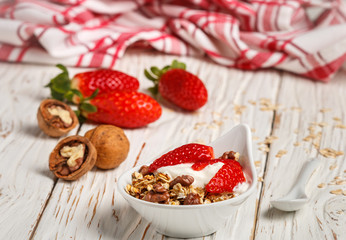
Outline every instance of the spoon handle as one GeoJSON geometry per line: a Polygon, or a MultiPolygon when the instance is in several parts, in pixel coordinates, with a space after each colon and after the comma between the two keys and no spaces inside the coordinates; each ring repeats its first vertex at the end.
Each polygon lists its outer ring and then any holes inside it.
{"type": "Polygon", "coordinates": [[[302,193],[306,192],[305,191],[305,187],[307,183],[308,180],[315,169],[320,165],[321,161],[320,159],[316,158],[313,159],[305,163],[302,168],[297,179],[295,184],[291,190],[290,192],[295,191],[299,191],[302,193]]]}

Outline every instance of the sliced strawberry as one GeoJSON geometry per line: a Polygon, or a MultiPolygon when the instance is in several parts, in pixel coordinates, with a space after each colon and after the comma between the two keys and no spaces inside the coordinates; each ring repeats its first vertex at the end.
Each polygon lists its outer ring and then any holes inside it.
{"type": "Polygon", "coordinates": [[[205,187],[207,192],[214,193],[232,192],[235,186],[236,186],[240,183],[245,182],[245,177],[241,166],[238,161],[232,160],[221,160],[221,162],[225,162],[225,163],[221,168],[209,182],[205,187]]]}
{"type": "Polygon", "coordinates": [[[98,70],[80,73],[77,74],[73,77],[71,85],[73,89],[74,88],[78,90],[86,97],[90,96],[96,89],[99,89],[99,93],[103,93],[115,91],[115,90],[120,91],[137,91],[139,87],[139,81],[135,78],[129,75],[119,71],[108,69],[98,69],[98,70]]]}
{"type": "Polygon", "coordinates": [[[119,127],[130,128],[135,128],[142,127],[148,124],[157,120],[161,116],[162,110],[160,105],[151,97],[143,93],[137,92],[127,92],[115,91],[115,92],[99,94],[95,97],[93,99],[89,100],[89,104],[91,104],[97,108],[96,112],[90,113],[89,114],[87,110],[81,113],[88,119],[100,123],[111,124],[119,127]]]}
{"type": "Polygon", "coordinates": [[[200,144],[196,144],[192,143],[193,144],[187,144],[179,147],[163,155],[159,158],[154,161],[149,167],[149,171],[152,172],[161,167],[175,165],[185,163],[193,163],[202,160],[209,160],[213,158],[214,156],[213,148],[212,147],[200,144]]]}
{"type": "Polygon", "coordinates": [[[192,111],[196,110],[202,107],[207,101],[208,97],[208,93],[206,88],[202,81],[195,75],[185,70],[186,67],[185,64],[174,60],[172,64],[161,69],[154,67],[151,68],[151,73],[145,69],[145,76],[154,82],[154,87],[150,88],[151,92],[154,94],[160,93],[162,97],[183,109],[187,110],[192,111]]]}

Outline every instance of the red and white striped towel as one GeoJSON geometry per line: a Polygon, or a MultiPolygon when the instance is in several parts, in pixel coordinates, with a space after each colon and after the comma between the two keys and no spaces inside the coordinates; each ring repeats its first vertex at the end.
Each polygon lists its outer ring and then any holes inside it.
{"type": "Polygon", "coordinates": [[[234,0],[110,0],[52,0],[48,1],[32,0],[19,0],[0,3],[0,60],[5,61],[53,64],[60,63],[70,66],[112,68],[128,47],[133,46],[150,47],[164,53],[182,55],[200,56],[205,55],[217,63],[229,67],[251,70],[251,69],[274,68],[289,71],[312,79],[328,82],[346,59],[346,4],[344,0],[250,0],[246,1],[234,0]]]}

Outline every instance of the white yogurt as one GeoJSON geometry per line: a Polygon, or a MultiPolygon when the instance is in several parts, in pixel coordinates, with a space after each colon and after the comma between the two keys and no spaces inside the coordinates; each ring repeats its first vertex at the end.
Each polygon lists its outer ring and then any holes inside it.
{"type": "Polygon", "coordinates": [[[250,186],[249,182],[248,182],[245,174],[244,174],[246,181],[241,183],[240,183],[233,188],[233,192],[235,196],[237,196],[243,193],[248,190],[249,186],[250,186]]]}
{"type": "Polygon", "coordinates": [[[219,162],[216,163],[211,165],[207,166],[203,169],[199,171],[195,171],[190,167],[194,164],[192,163],[180,164],[171,166],[167,166],[157,169],[157,172],[161,172],[166,174],[172,179],[176,178],[178,176],[185,175],[189,175],[193,177],[195,181],[191,184],[195,187],[199,187],[204,188],[206,184],[210,183],[209,182],[219,170],[223,165],[225,163],[219,162]]]}

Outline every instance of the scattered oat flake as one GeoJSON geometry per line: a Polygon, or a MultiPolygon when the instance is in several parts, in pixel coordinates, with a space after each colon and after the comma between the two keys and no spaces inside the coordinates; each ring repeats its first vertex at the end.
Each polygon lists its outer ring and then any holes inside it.
{"type": "Polygon", "coordinates": [[[300,107],[291,107],[292,112],[293,111],[297,111],[301,112],[302,110],[302,108],[300,107]]]}
{"type": "Polygon", "coordinates": [[[196,130],[200,128],[201,127],[206,125],[206,122],[197,122],[196,124],[195,122],[194,129],[196,130]]]}
{"type": "Polygon", "coordinates": [[[237,115],[241,115],[242,113],[246,108],[246,106],[242,105],[235,105],[234,108],[234,110],[237,115]]]}
{"type": "Polygon", "coordinates": [[[333,169],[337,168],[337,165],[335,164],[331,165],[330,165],[329,169],[331,170],[335,170],[333,169]]]}
{"type": "Polygon", "coordinates": [[[252,136],[252,139],[255,140],[259,140],[259,137],[255,136],[252,136]]]}
{"type": "Polygon", "coordinates": [[[279,138],[275,136],[267,136],[263,142],[258,143],[258,144],[262,144],[266,145],[270,144],[275,140],[279,138]]]}
{"type": "Polygon", "coordinates": [[[342,180],[340,180],[336,181],[336,184],[339,185],[346,185],[346,180],[344,179],[342,180]]]}
{"type": "Polygon", "coordinates": [[[252,100],[248,100],[248,104],[249,103],[253,105],[256,105],[256,101],[252,100]]]}
{"type": "Polygon", "coordinates": [[[324,108],[320,109],[320,113],[321,111],[322,113],[331,111],[331,109],[329,108],[324,108]]]}
{"type": "Polygon", "coordinates": [[[343,195],[346,196],[346,190],[343,190],[343,195]]]}
{"type": "Polygon", "coordinates": [[[339,195],[343,194],[343,190],[341,189],[337,189],[335,190],[331,190],[330,193],[332,194],[339,195]]]}
{"type": "Polygon", "coordinates": [[[215,124],[219,126],[221,126],[224,122],[223,121],[213,120],[213,124],[215,124]]]}
{"type": "Polygon", "coordinates": [[[317,126],[324,127],[329,125],[329,124],[325,122],[321,122],[317,124],[319,125],[317,126]]]}
{"type": "Polygon", "coordinates": [[[336,185],[336,180],[333,180],[329,182],[328,185],[336,185]]]}
{"type": "Polygon", "coordinates": [[[263,182],[264,178],[263,180],[263,177],[259,176],[261,177],[258,177],[258,182],[263,182]]]}
{"type": "Polygon", "coordinates": [[[344,152],[335,150],[331,148],[323,148],[325,149],[320,149],[319,152],[321,155],[327,158],[335,158],[344,154],[344,152]]]}
{"type": "Polygon", "coordinates": [[[256,167],[259,167],[261,165],[261,161],[256,161],[254,162],[256,167]]]}
{"type": "Polygon", "coordinates": [[[346,125],[342,124],[338,124],[334,126],[337,128],[346,129],[346,125]]]}
{"type": "Polygon", "coordinates": [[[280,158],[284,155],[287,154],[287,150],[279,150],[275,157],[280,158]]]}
{"type": "Polygon", "coordinates": [[[333,120],[336,121],[341,122],[341,118],[337,117],[334,117],[333,120]]]}
{"type": "Polygon", "coordinates": [[[300,146],[301,143],[300,142],[296,142],[293,144],[295,147],[300,146]]]}
{"type": "Polygon", "coordinates": [[[281,105],[276,105],[272,103],[270,99],[266,98],[261,98],[260,101],[260,106],[261,104],[260,110],[263,111],[270,111],[277,110],[280,106],[281,105]]]}
{"type": "Polygon", "coordinates": [[[316,187],[321,188],[323,188],[327,185],[325,183],[321,183],[316,187]]]}
{"type": "Polygon", "coordinates": [[[256,132],[256,129],[255,128],[251,128],[251,132],[256,132]]]}
{"type": "Polygon", "coordinates": [[[262,146],[258,148],[259,150],[265,152],[269,152],[270,150],[268,146],[262,146]]]}

